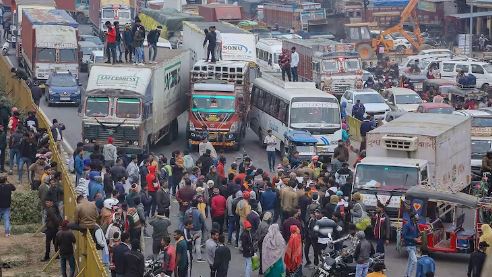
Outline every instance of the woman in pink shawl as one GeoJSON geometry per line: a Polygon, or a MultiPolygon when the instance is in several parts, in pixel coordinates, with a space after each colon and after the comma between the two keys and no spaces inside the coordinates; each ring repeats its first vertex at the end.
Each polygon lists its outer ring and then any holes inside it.
{"type": "Polygon", "coordinates": [[[285,268],[283,260],[284,256],[284,251],[286,246],[285,241],[282,235],[279,230],[279,224],[273,224],[269,227],[268,232],[263,241],[262,248],[262,267],[265,277],[280,277],[285,276],[285,268]]]}

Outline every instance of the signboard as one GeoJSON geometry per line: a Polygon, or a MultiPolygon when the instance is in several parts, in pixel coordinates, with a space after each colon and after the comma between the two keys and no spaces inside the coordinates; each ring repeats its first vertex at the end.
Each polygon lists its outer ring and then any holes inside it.
{"type": "Polygon", "coordinates": [[[424,11],[431,12],[435,13],[436,11],[436,4],[428,1],[420,1],[418,4],[418,9],[424,11]]]}
{"type": "Polygon", "coordinates": [[[256,50],[255,39],[253,34],[224,33],[221,33],[223,43],[222,46],[222,56],[223,60],[239,61],[243,61],[256,62],[256,50]]]}
{"type": "Polygon", "coordinates": [[[461,54],[466,55],[471,55],[472,49],[472,36],[469,34],[459,34],[458,37],[458,47],[461,51],[461,54]]]}
{"type": "Polygon", "coordinates": [[[88,80],[87,91],[99,89],[118,89],[134,91],[144,95],[148,84],[152,75],[152,71],[148,68],[111,67],[103,66],[93,66],[88,80]]]}

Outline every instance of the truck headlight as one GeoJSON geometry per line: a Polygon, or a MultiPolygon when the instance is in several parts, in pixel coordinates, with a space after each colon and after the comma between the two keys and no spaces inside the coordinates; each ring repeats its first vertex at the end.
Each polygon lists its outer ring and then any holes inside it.
{"type": "Polygon", "coordinates": [[[85,139],[84,142],[85,143],[87,144],[91,142],[90,141],[89,139],[85,139]]]}
{"type": "Polygon", "coordinates": [[[194,125],[190,120],[189,123],[189,127],[190,131],[195,131],[196,130],[194,125]]]}
{"type": "Polygon", "coordinates": [[[138,146],[139,145],[138,141],[134,141],[133,144],[134,146],[138,146]]]}
{"type": "Polygon", "coordinates": [[[229,132],[234,133],[238,131],[238,126],[240,125],[236,122],[235,122],[231,125],[230,130],[231,131],[229,132]]]}

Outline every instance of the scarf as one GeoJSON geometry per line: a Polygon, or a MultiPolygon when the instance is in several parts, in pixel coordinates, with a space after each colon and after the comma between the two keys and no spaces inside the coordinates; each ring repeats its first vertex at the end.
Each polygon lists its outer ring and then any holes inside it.
{"type": "Polygon", "coordinates": [[[284,252],[285,246],[285,240],[280,232],[278,224],[272,224],[269,228],[267,233],[263,241],[262,248],[262,262],[263,272],[265,272],[272,266],[280,259],[282,259],[284,252]]]}
{"type": "Polygon", "coordinates": [[[293,224],[290,228],[291,235],[287,246],[284,258],[285,263],[287,272],[295,272],[302,264],[302,245],[300,231],[298,227],[293,224]]]}

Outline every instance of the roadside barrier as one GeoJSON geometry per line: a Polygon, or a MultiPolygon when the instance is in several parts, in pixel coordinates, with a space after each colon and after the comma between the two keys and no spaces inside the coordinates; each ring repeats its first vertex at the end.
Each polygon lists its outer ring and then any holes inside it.
{"type": "MultiPolygon", "coordinates": [[[[18,109],[24,112],[31,111],[36,111],[39,127],[47,129],[49,134],[50,144],[50,149],[53,154],[51,159],[57,162],[58,166],[58,170],[62,173],[62,182],[64,193],[64,217],[71,222],[75,220],[76,202],[76,197],[73,183],[70,178],[70,174],[66,166],[66,162],[58,150],[50,130],[50,124],[48,119],[44,114],[34,103],[29,88],[24,81],[17,79],[11,71],[12,66],[6,57],[0,56],[0,89],[4,90],[6,95],[18,109]]],[[[87,277],[108,277],[108,275],[90,234],[84,235],[77,231],[73,231],[76,238],[75,251],[75,257],[77,265],[76,276],[87,277]]]]}
{"type": "Polygon", "coordinates": [[[347,122],[349,129],[350,138],[353,140],[362,141],[362,138],[360,133],[361,121],[351,116],[347,116],[347,122]]]}

